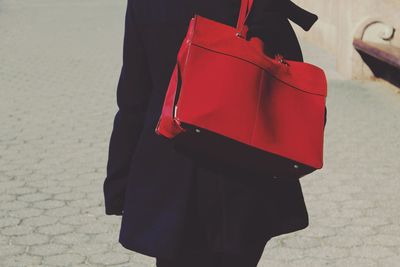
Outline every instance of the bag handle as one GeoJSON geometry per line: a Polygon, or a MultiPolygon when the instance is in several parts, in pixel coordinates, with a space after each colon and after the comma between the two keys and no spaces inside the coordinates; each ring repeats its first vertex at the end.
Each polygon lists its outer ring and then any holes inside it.
{"type": "Polygon", "coordinates": [[[237,28],[236,26],[237,31],[236,35],[239,37],[246,38],[247,30],[248,32],[248,27],[245,23],[247,19],[253,5],[253,1],[255,0],[241,0],[241,5],[237,23],[237,28]]]}

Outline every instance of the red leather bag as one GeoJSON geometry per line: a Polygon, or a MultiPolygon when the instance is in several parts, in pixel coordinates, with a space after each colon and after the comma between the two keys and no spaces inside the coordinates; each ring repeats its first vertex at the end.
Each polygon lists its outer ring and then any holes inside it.
{"type": "Polygon", "coordinates": [[[271,58],[264,54],[264,42],[258,37],[246,38],[248,28],[245,22],[252,6],[253,0],[242,0],[239,16],[236,28],[198,15],[191,19],[187,33],[177,56],[177,63],[173,71],[160,116],[155,132],[159,135],[176,140],[178,148],[194,156],[199,156],[220,164],[226,164],[273,177],[299,178],[323,166],[323,154],[325,107],[327,92],[326,78],[323,70],[311,64],[287,60],[281,57],[271,58]]]}

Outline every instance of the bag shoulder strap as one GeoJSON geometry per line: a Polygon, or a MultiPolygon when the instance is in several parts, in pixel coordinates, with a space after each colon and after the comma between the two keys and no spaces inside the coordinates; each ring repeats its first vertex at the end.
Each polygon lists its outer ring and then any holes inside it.
{"type": "Polygon", "coordinates": [[[253,1],[255,0],[241,0],[241,5],[239,14],[236,28],[238,31],[239,36],[242,36],[246,34],[248,29],[247,25],[245,25],[247,18],[253,6],[253,1]]]}

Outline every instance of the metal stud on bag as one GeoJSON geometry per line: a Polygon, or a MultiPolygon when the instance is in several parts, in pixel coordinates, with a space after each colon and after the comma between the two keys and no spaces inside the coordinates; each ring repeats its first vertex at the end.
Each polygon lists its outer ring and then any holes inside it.
{"type": "Polygon", "coordinates": [[[289,66],[289,64],[281,54],[277,54],[275,57],[275,58],[279,63],[289,66]]]}

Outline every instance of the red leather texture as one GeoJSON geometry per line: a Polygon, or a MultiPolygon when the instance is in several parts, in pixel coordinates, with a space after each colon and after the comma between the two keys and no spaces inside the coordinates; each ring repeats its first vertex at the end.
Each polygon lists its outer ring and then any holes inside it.
{"type": "Polygon", "coordinates": [[[256,37],[247,40],[245,21],[252,5],[252,0],[243,0],[236,28],[196,15],[191,20],[187,34],[183,41],[177,57],[177,62],[168,87],[159,121],[155,130],[157,134],[172,138],[186,131],[181,122],[199,127],[273,154],[298,162],[316,169],[323,168],[324,119],[325,105],[327,93],[327,84],[324,71],[316,66],[306,63],[287,60],[278,57],[274,59],[265,55],[263,51],[264,45],[262,40],[256,37]]]}

